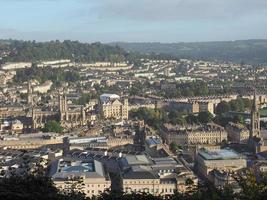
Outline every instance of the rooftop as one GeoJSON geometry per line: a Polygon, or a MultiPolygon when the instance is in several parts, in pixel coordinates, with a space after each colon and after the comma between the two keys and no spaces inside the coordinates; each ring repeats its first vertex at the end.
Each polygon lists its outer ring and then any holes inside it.
{"type": "Polygon", "coordinates": [[[101,162],[94,160],[89,159],[87,160],[75,160],[66,158],[64,159],[60,159],[52,163],[50,173],[53,179],[66,179],[70,177],[76,177],[95,178],[104,178],[106,177],[104,168],[101,162]]]}
{"type": "Polygon", "coordinates": [[[129,155],[125,158],[126,160],[128,165],[145,165],[150,164],[150,160],[144,155],[129,155]]]}
{"type": "Polygon", "coordinates": [[[116,99],[120,99],[120,96],[119,96],[115,94],[109,94],[105,93],[101,95],[100,96],[100,100],[102,103],[112,100],[116,99]]]}
{"type": "Polygon", "coordinates": [[[199,151],[199,155],[205,159],[206,160],[224,160],[237,159],[241,158],[241,155],[240,155],[236,152],[232,150],[224,149],[217,150],[211,151],[209,151],[204,149],[199,151]]]}
{"type": "Polygon", "coordinates": [[[159,138],[155,138],[151,137],[146,140],[146,141],[149,146],[153,145],[157,145],[161,144],[161,139],[159,138]]]}

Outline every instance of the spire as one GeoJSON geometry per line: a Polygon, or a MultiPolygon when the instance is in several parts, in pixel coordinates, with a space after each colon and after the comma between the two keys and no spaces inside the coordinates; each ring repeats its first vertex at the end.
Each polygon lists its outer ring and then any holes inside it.
{"type": "Polygon", "coordinates": [[[254,88],[253,97],[253,102],[251,112],[257,112],[258,110],[257,100],[256,93],[256,88],[254,88]]]}
{"type": "Polygon", "coordinates": [[[29,79],[27,89],[27,100],[28,104],[32,106],[33,104],[33,93],[32,95],[33,91],[32,87],[31,82],[29,79]]]}
{"type": "Polygon", "coordinates": [[[258,137],[260,136],[260,115],[258,110],[257,99],[256,92],[256,88],[254,88],[253,102],[251,110],[251,125],[250,136],[251,138],[255,136],[258,137]]]}

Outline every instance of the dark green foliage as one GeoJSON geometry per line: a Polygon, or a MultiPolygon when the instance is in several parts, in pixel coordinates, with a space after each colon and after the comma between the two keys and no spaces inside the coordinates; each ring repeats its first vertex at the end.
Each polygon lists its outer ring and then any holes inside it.
{"type": "Polygon", "coordinates": [[[177,153],[181,148],[182,147],[178,145],[174,142],[173,141],[170,145],[170,150],[177,153]]]}
{"type": "Polygon", "coordinates": [[[218,115],[214,118],[214,122],[220,125],[225,127],[229,122],[231,122],[243,124],[245,125],[245,123],[244,118],[240,115],[230,116],[226,115],[222,114],[224,115],[218,115]]]}
{"type": "Polygon", "coordinates": [[[201,112],[197,115],[199,116],[193,116],[195,115],[191,114],[185,117],[183,117],[182,113],[181,113],[176,110],[172,110],[167,114],[166,110],[160,109],[156,109],[140,108],[136,110],[132,110],[130,113],[130,117],[133,118],[137,118],[143,120],[149,125],[153,127],[158,130],[164,123],[170,123],[174,125],[186,125],[187,123],[191,124],[202,123],[208,123],[212,122],[213,118],[212,114],[208,112],[201,112]]]}
{"type": "MultiPolygon", "coordinates": [[[[162,90],[160,94],[166,98],[172,98],[187,97],[200,96],[204,96],[218,94],[218,91],[212,90],[208,88],[208,84],[202,81],[194,81],[196,82],[186,83],[179,83],[177,84],[175,89],[169,90],[162,90]]],[[[219,91],[221,94],[226,93],[226,91],[221,90],[219,91]]]]}
{"type": "Polygon", "coordinates": [[[45,125],[45,127],[43,129],[44,132],[51,132],[60,133],[64,130],[63,129],[60,124],[60,123],[54,120],[50,121],[48,121],[45,125]]]}
{"type": "Polygon", "coordinates": [[[201,123],[210,123],[212,121],[213,117],[213,115],[209,112],[200,112],[198,115],[198,121],[201,123]]]}
{"type": "Polygon", "coordinates": [[[91,94],[87,93],[83,93],[81,97],[77,100],[74,100],[73,103],[77,105],[83,105],[87,104],[90,100],[92,97],[93,99],[93,94],[89,93],[91,94]]]}
{"type": "Polygon", "coordinates": [[[13,50],[10,56],[6,58],[8,62],[9,61],[39,61],[46,60],[69,59],[79,62],[91,62],[100,61],[121,62],[125,60],[126,52],[120,48],[116,46],[114,47],[98,43],[87,44],[76,41],[71,41],[67,40],[63,42],[57,41],[44,42],[26,41],[10,41],[9,48],[13,50]]]}
{"type": "Polygon", "coordinates": [[[245,120],[244,120],[243,116],[239,115],[235,115],[232,119],[233,122],[236,123],[245,124],[245,120]]]}
{"type": "Polygon", "coordinates": [[[249,99],[237,98],[236,100],[232,100],[229,102],[227,102],[223,101],[218,104],[215,110],[215,113],[219,115],[228,113],[229,111],[242,112],[247,111],[251,109],[251,101],[249,99]]]}
{"type": "Polygon", "coordinates": [[[136,118],[144,120],[147,124],[155,128],[155,129],[159,129],[162,124],[167,122],[167,115],[165,111],[163,110],[157,109],[153,109],[141,108],[137,110],[133,110],[130,114],[130,115],[132,118],[136,118]]]}
{"type": "Polygon", "coordinates": [[[55,187],[51,179],[42,175],[38,175],[36,176],[32,175],[28,175],[23,177],[16,176],[8,178],[4,178],[0,179],[0,199],[7,200],[86,200],[84,194],[72,191],[68,193],[60,193],[55,187]]]}
{"type": "Polygon", "coordinates": [[[225,126],[230,122],[245,124],[244,117],[240,115],[237,115],[231,116],[227,113],[230,111],[239,112],[249,111],[251,108],[251,102],[249,99],[243,98],[237,98],[236,100],[232,100],[229,102],[227,102],[223,101],[218,104],[215,110],[215,112],[217,115],[215,118],[215,122],[223,126],[225,126]]]}
{"type": "Polygon", "coordinates": [[[32,79],[38,80],[41,83],[46,82],[44,81],[51,80],[55,85],[59,85],[62,82],[75,82],[81,80],[81,78],[79,74],[75,68],[68,70],[70,71],[65,71],[64,69],[60,68],[54,68],[46,67],[48,68],[43,68],[31,67],[33,68],[29,68],[17,70],[16,77],[15,75],[14,81],[18,83],[22,83],[32,79]]]}
{"type": "Polygon", "coordinates": [[[186,124],[186,121],[181,114],[180,112],[179,114],[179,112],[175,110],[171,110],[168,115],[168,116],[170,123],[175,124],[183,125],[186,124]]]}
{"type": "Polygon", "coordinates": [[[196,124],[200,121],[198,121],[198,116],[192,115],[194,114],[190,114],[186,116],[185,119],[188,124],[196,124]]]}
{"type": "Polygon", "coordinates": [[[227,185],[224,189],[215,188],[211,183],[206,183],[202,185],[194,186],[190,180],[186,180],[188,191],[184,193],[180,193],[178,192],[173,195],[165,197],[155,196],[145,193],[138,193],[126,194],[122,192],[114,191],[105,191],[99,197],[86,198],[85,195],[74,190],[67,192],[61,192],[56,189],[50,178],[48,178],[43,175],[29,175],[21,177],[15,176],[8,178],[0,178],[0,199],[11,200],[138,200],[161,200],[165,199],[176,200],[262,200],[267,198],[267,180],[265,175],[261,176],[261,180],[256,179],[251,172],[246,172],[246,174],[239,175],[235,178],[241,189],[240,193],[234,193],[233,188],[227,185]]]}
{"type": "Polygon", "coordinates": [[[131,111],[130,116],[132,118],[136,118],[144,120],[147,124],[155,128],[155,129],[159,129],[164,123],[170,123],[176,125],[182,125],[186,124],[186,121],[182,115],[182,114],[175,110],[170,111],[167,115],[167,113],[165,110],[161,109],[153,109],[143,108],[139,108],[139,109],[131,111]]]}
{"type": "Polygon", "coordinates": [[[159,43],[116,43],[116,44],[128,51],[141,53],[146,54],[151,53],[158,54],[162,53],[165,54],[172,55],[177,58],[188,58],[210,60],[230,61],[238,63],[248,63],[257,65],[267,63],[267,56],[266,58],[267,50],[267,40],[239,40],[235,41],[209,42],[182,43],[173,43],[169,44],[159,43]]]}
{"type": "Polygon", "coordinates": [[[230,107],[229,103],[228,103],[224,101],[223,101],[221,102],[217,105],[217,106],[215,110],[215,113],[220,115],[223,114],[228,113],[230,111],[230,107]]]}

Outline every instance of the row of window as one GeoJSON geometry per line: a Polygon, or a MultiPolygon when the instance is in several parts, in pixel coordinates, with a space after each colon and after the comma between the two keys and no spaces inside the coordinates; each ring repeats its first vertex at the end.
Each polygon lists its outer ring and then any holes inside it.
{"type": "Polygon", "coordinates": [[[163,193],[168,193],[173,194],[176,190],[177,189],[173,189],[169,188],[171,189],[166,188],[160,189],[162,190],[156,189],[150,189],[146,188],[140,189],[135,189],[127,188],[126,187],[125,192],[129,193],[134,192],[148,192],[152,193],[156,192],[154,193],[160,193],[158,192],[163,193]]]}
{"type": "Polygon", "coordinates": [[[87,193],[90,194],[101,194],[99,193],[103,192],[105,191],[97,190],[99,191],[91,190],[87,190],[87,193]]]}

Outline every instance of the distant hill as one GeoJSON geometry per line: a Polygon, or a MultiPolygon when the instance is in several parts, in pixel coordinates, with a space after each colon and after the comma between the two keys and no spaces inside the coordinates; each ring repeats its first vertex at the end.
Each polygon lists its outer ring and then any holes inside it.
{"type": "Polygon", "coordinates": [[[31,62],[43,60],[71,59],[80,62],[110,61],[111,62],[121,62],[126,60],[127,52],[121,48],[117,46],[112,46],[104,44],[98,43],[94,43],[90,44],[86,43],[82,43],[75,41],[69,41],[69,40],[62,42],[58,41],[42,42],[29,41],[7,40],[0,40],[0,53],[4,51],[10,51],[11,53],[6,57],[4,61],[31,61],[31,62]]]}
{"type": "Polygon", "coordinates": [[[121,47],[127,51],[140,53],[145,54],[149,54],[153,53],[158,54],[165,54],[177,57],[178,58],[186,58],[201,59],[210,60],[231,61],[236,63],[240,63],[242,62],[257,65],[267,65],[267,40],[238,40],[236,41],[208,42],[178,43],[127,43],[119,42],[110,44],[113,45],[117,45],[121,47]]]}

